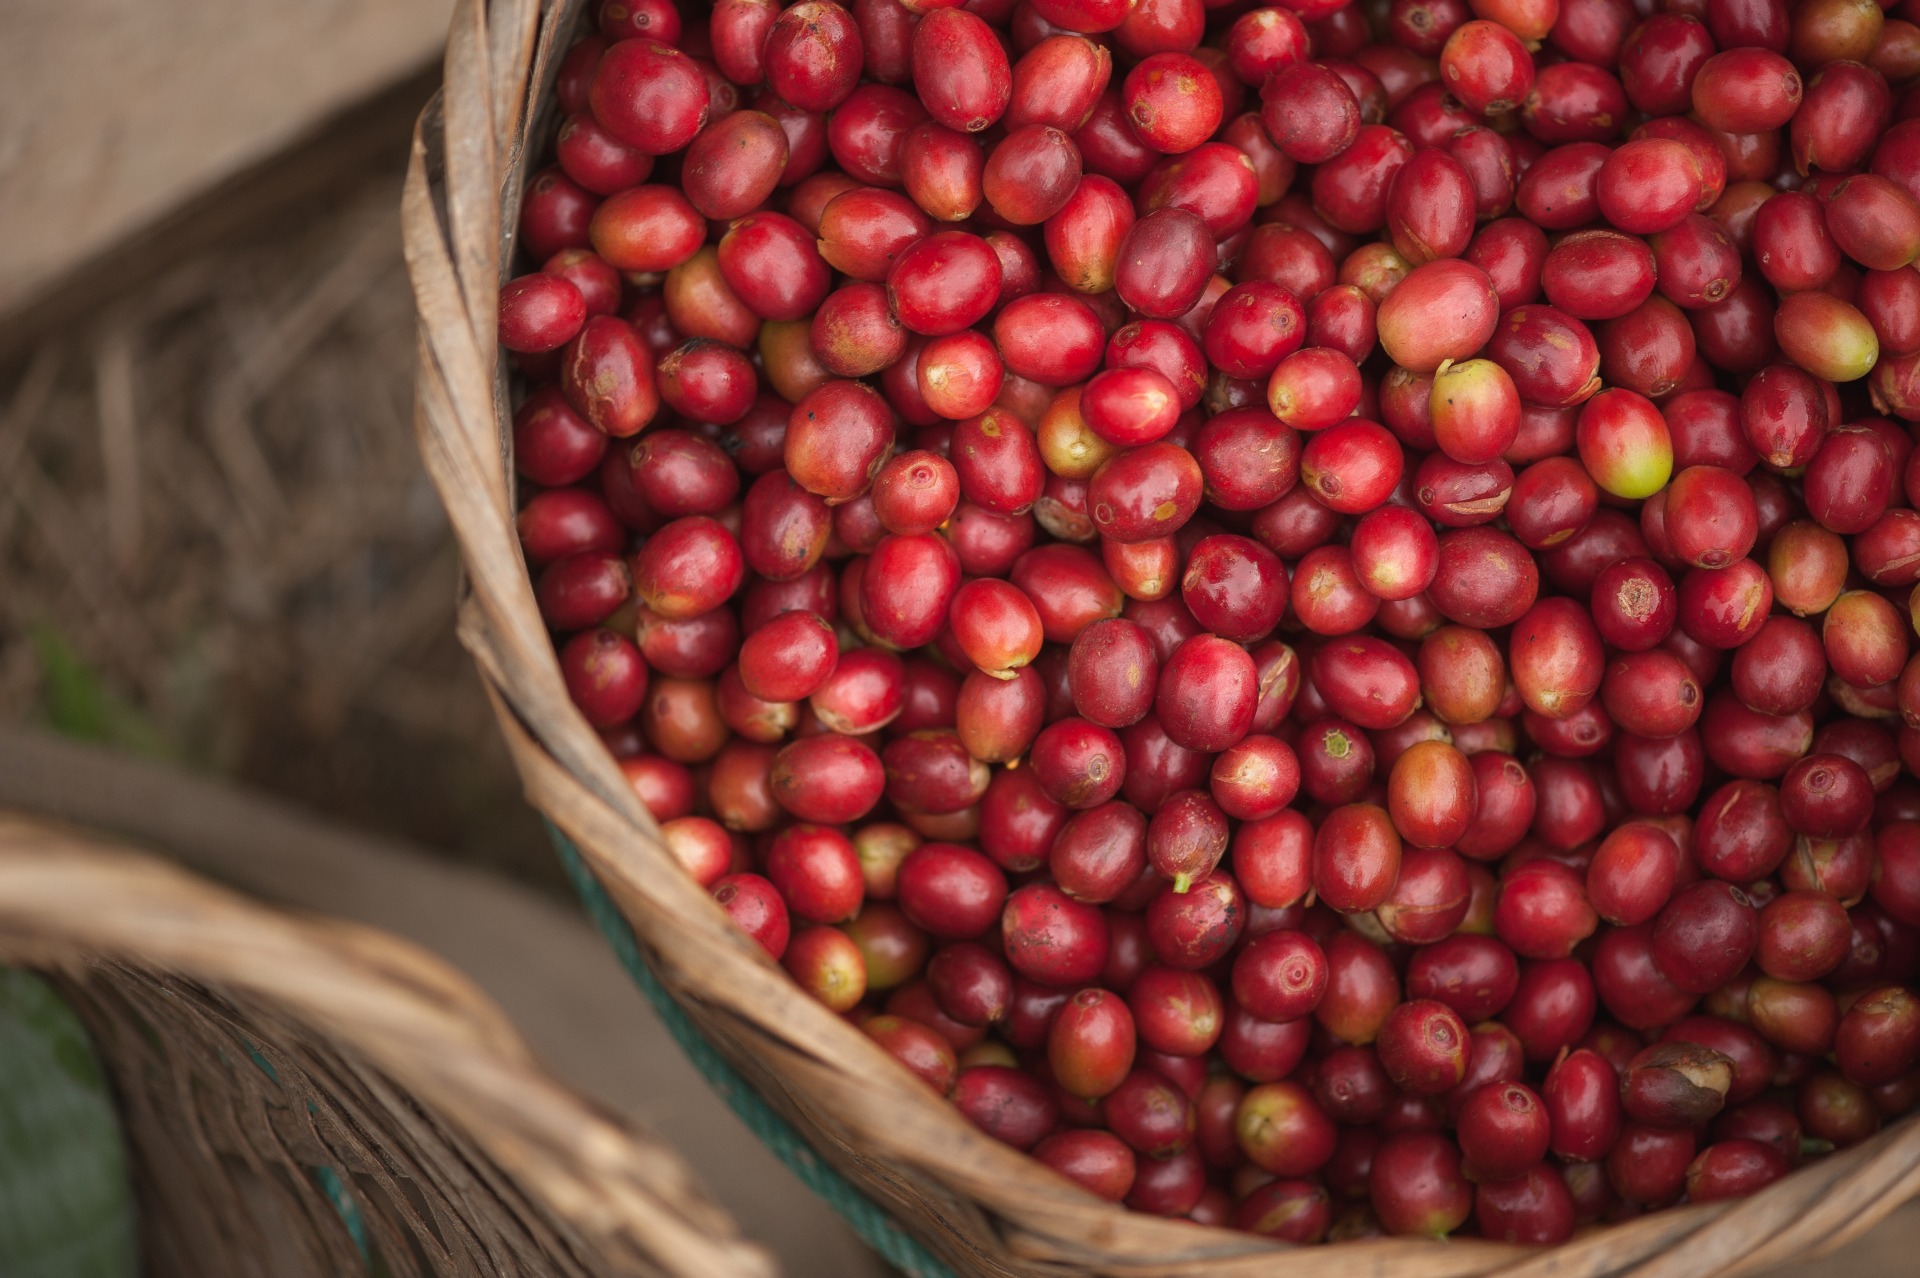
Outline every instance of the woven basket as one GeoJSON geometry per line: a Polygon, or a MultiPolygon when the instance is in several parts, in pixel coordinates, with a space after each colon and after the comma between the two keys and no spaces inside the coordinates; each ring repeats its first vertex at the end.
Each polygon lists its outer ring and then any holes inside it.
{"type": "Polygon", "coordinates": [[[500,1010],[463,977],[414,947],[368,928],[270,911],[168,864],[65,828],[0,812],[0,961],[45,974],[91,1034],[121,1112],[149,1272],[211,1278],[303,1278],[369,1272],[441,1278],[609,1278],[613,1275],[766,1278],[774,1266],[701,1191],[682,1162],[550,1079],[500,1010]]]}
{"type": "Polygon", "coordinates": [[[1663,1211],[1544,1252],[1475,1240],[1358,1242],[1294,1251],[1257,1237],[1132,1213],[1103,1202],[977,1130],[846,1021],[806,998],[679,868],[599,739],[569,702],[516,539],[508,382],[494,335],[498,289],[508,272],[521,184],[546,139],[542,109],[567,41],[576,32],[583,0],[460,0],[452,25],[442,90],[419,121],[403,202],[403,230],[422,326],[416,427],[427,462],[463,548],[467,575],[459,632],[478,664],[530,799],[566,837],[590,872],[590,905],[602,889],[635,938],[634,958],[682,1012],[706,1051],[741,1076],[839,1175],[813,1179],[895,1262],[918,1272],[1043,1275],[1070,1269],[1118,1275],[1436,1278],[1494,1273],[1582,1278],[1627,1272],[1673,1278],[1744,1274],[1839,1247],[1920,1190],[1920,1126],[1910,1122],[1798,1172],[1744,1202],[1663,1211]],[[847,1183],[890,1215],[938,1259],[871,1219],[847,1183]]]}

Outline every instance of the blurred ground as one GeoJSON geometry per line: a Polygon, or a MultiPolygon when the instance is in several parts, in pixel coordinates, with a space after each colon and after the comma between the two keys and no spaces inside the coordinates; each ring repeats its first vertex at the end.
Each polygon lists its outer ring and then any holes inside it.
{"type": "Polygon", "coordinates": [[[0,718],[32,722],[260,787],[340,817],[559,889],[559,874],[498,745],[470,663],[451,635],[457,560],[439,504],[419,464],[411,427],[414,324],[398,234],[397,203],[404,153],[394,147],[330,191],[279,210],[180,257],[86,315],[0,356],[0,718]]]}

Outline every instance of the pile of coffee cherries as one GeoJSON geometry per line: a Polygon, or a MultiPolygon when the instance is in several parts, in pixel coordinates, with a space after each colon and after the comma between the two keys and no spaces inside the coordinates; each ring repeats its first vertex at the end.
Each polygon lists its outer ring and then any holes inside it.
{"type": "Polygon", "coordinates": [[[1908,603],[1920,570],[1920,87],[1920,0],[1356,0],[852,0],[608,1],[557,67],[555,161],[528,180],[498,326],[518,382],[519,532],[567,684],[691,876],[814,997],[858,1026],[984,1131],[1114,1202],[1294,1241],[1464,1232],[1543,1245],[1662,1206],[1751,1194],[1817,1153],[1861,1142],[1920,1098],[1920,683],[1908,603]]]}

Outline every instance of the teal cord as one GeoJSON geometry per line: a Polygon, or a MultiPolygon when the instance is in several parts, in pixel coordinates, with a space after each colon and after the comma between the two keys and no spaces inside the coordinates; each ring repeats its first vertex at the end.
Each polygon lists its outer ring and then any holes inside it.
{"type": "Polygon", "coordinates": [[[903,1229],[876,1203],[818,1156],[784,1119],[710,1046],[644,962],[630,927],[564,833],[547,823],[568,874],[591,916],[625,969],[650,1000],[683,1052],[746,1125],[806,1186],[832,1206],[883,1259],[913,1278],[954,1278],[953,1272],[903,1229]]]}
{"type": "MultiPolygon", "coordinates": [[[[344,1178],[332,1166],[316,1165],[308,1168],[309,1174],[338,1213],[364,1263],[371,1266],[373,1262],[372,1246],[360,1208],[344,1178]]],[[[249,1041],[243,1039],[252,1062],[277,1085],[280,1081],[276,1067],[249,1041]]],[[[318,1112],[318,1106],[310,1100],[306,1105],[309,1114],[318,1112]]]]}

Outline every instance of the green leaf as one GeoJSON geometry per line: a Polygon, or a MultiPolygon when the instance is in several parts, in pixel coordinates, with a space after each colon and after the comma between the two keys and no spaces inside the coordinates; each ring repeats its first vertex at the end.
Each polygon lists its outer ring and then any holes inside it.
{"type": "Polygon", "coordinates": [[[135,1278],[139,1269],[133,1206],[124,1141],[115,1107],[85,1030],[72,1011],[40,976],[24,971],[0,967],[0,1273],[12,1278],[135,1278]]]}
{"type": "Polygon", "coordinates": [[[175,753],[153,723],[135,707],[113,693],[55,629],[44,623],[33,626],[33,640],[42,675],[44,712],[50,725],[59,733],[72,738],[106,744],[149,758],[168,759],[175,753]]]}

